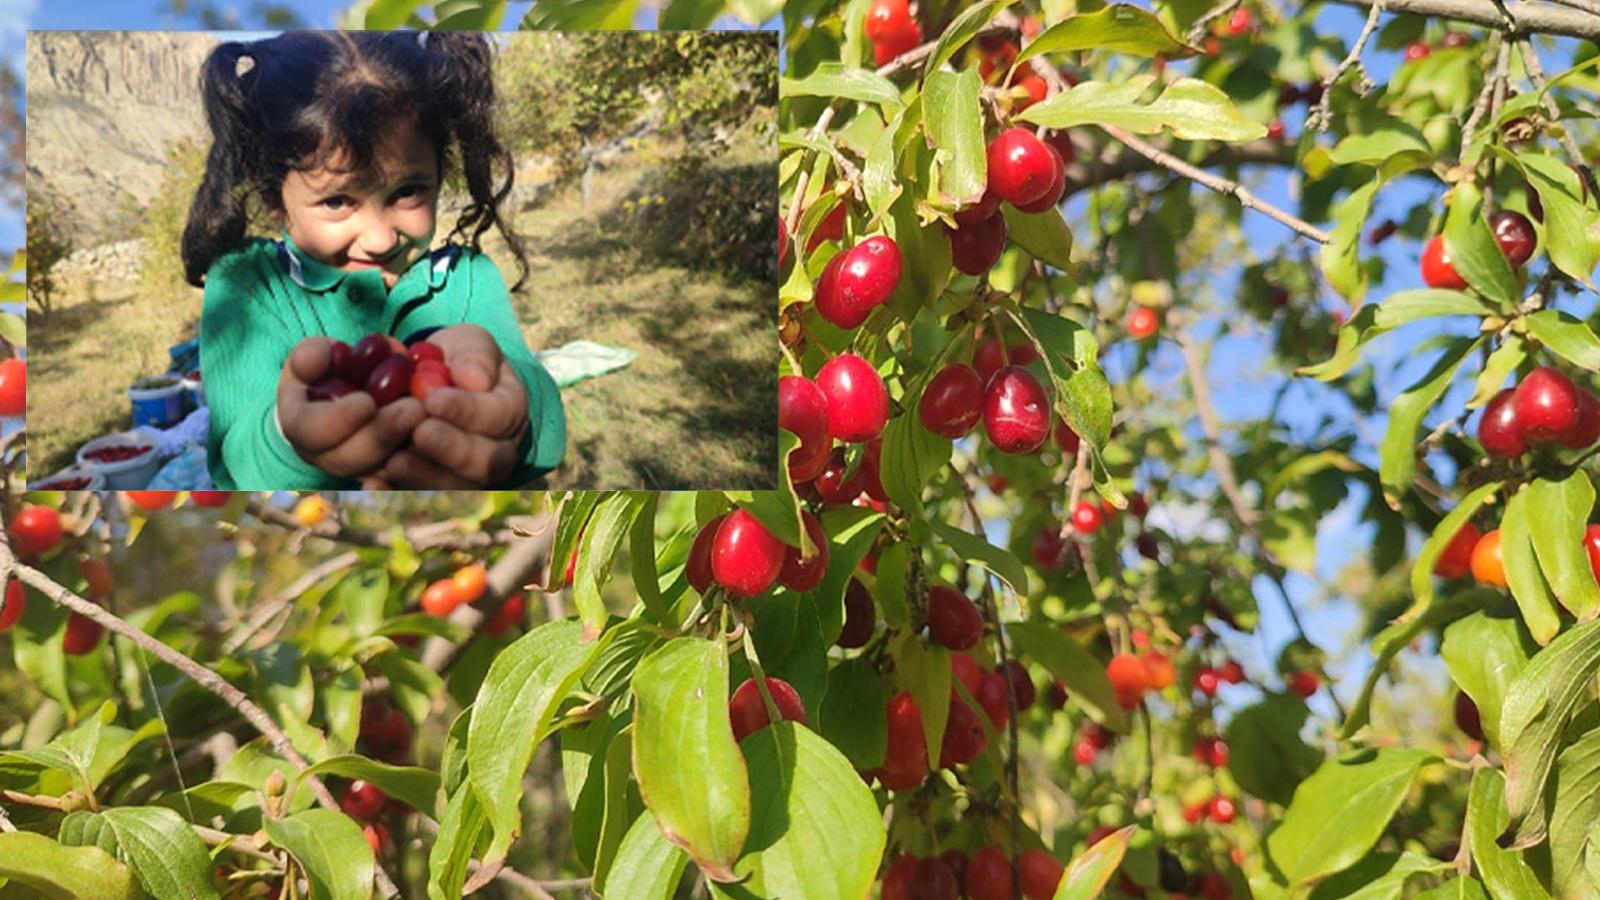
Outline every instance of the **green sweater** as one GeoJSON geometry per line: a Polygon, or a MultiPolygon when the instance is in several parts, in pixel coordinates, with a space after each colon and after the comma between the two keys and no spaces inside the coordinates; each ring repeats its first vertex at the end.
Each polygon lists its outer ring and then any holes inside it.
{"type": "Polygon", "coordinates": [[[285,236],[282,242],[254,238],[214,262],[206,276],[199,352],[211,422],[206,454],[213,482],[223,490],[355,489],[360,483],[326,473],[302,458],[283,436],[276,417],[276,388],[283,363],[296,343],[313,336],[329,336],[353,344],[368,333],[379,332],[403,339],[425,329],[473,322],[489,331],[528,392],[530,424],[519,464],[502,488],[518,487],[558,466],[566,446],[565,420],[557,385],[527,347],[509,301],[507,288],[497,267],[487,256],[453,245],[439,248],[404,272],[392,290],[386,290],[379,269],[345,272],[308,257],[285,236]]]}

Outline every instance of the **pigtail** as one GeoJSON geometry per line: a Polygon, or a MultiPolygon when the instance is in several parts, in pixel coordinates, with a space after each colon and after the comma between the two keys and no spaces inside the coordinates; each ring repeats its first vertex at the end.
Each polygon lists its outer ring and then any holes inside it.
{"type": "Polygon", "coordinates": [[[465,236],[470,247],[477,251],[481,236],[491,227],[497,228],[517,262],[518,276],[511,290],[516,291],[526,282],[528,267],[522,242],[502,215],[501,206],[511,192],[514,175],[513,157],[496,134],[494,110],[493,54],[488,40],[480,33],[440,31],[425,35],[428,61],[428,87],[438,113],[447,117],[461,156],[462,167],[471,200],[460,216],[450,238],[465,236]]]}
{"type": "Polygon", "coordinates": [[[204,276],[214,261],[244,240],[248,215],[240,186],[247,168],[242,155],[251,152],[250,127],[252,117],[244,83],[253,73],[238,74],[241,60],[251,55],[248,45],[231,41],[215,48],[201,70],[201,91],[206,117],[213,138],[203,179],[192,201],[180,248],[187,281],[194,286],[203,286],[204,276]]]}

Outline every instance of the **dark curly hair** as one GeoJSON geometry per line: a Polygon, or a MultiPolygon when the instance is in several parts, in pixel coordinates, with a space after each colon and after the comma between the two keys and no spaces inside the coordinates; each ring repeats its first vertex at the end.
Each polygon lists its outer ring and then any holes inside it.
{"type": "Polygon", "coordinates": [[[349,171],[360,172],[372,166],[375,148],[397,122],[412,120],[435,148],[442,173],[450,169],[455,149],[470,197],[449,239],[462,236],[474,251],[488,228],[497,227],[516,258],[519,273],[513,291],[526,281],[528,263],[520,241],[501,215],[500,206],[512,188],[512,156],[495,135],[491,46],[483,34],[463,32],[346,32],[290,31],[263,41],[222,43],[207,57],[199,81],[212,140],[203,179],[192,202],[181,246],[187,282],[200,287],[212,262],[244,241],[247,221],[246,192],[253,189],[268,210],[282,211],[281,187],[288,172],[319,169],[340,153],[349,153],[349,171]]]}

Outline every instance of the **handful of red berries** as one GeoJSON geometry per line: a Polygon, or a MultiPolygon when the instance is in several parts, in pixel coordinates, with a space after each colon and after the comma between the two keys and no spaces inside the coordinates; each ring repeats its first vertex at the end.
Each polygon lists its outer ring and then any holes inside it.
{"type": "Polygon", "coordinates": [[[330,350],[330,373],[307,388],[308,399],[315,401],[335,400],[350,393],[363,390],[372,396],[380,408],[409,394],[422,401],[436,387],[450,386],[453,382],[439,345],[424,341],[407,348],[396,339],[375,332],[362,338],[353,348],[343,341],[335,341],[330,350]]]}
{"type": "Polygon", "coordinates": [[[145,455],[151,451],[152,447],[148,445],[115,445],[113,446],[97,448],[84,454],[85,458],[94,460],[98,462],[118,462],[145,455]]]}
{"type": "Polygon", "coordinates": [[[1576,385],[1560,371],[1552,367],[1541,367],[1532,372],[1515,387],[1502,390],[1486,404],[1478,428],[1479,441],[1490,455],[1512,459],[1528,451],[1530,444],[1557,443],[1572,449],[1588,447],[1600,439],[1600,399],[1576,385]]]}

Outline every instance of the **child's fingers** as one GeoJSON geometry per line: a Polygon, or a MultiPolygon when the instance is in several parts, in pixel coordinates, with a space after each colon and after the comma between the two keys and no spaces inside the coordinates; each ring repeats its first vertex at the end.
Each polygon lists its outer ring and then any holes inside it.
{"type": "Polygon", "coordinates": [[[284,436],[299,452],[308,457],[325,452],[343,442],[372,419],[377,410],[372,396],[359,391],[333,401],[312,401],[307,398],[305,383],[296,378],[292,370],[293,352],[290,360],[285,360],[277,392],[277,413],[284,436]]]}
{"type": "Polygon", "coordinates": [[[430,415],[444,420],[467,432],[503,439],[520,433],[527,420],[527,397],[520,381],[507,363],[500,362],[501,372],[493,390],[482,392],[440,387],[429,394],[425,405],[430,415]]]}
{"type": "Polygon", "coordinates": [[[403,449],[390,457],[379,476],[401,489],[429,489],[436,490],[459,489],[477,489],[483,487],[483,483],[473,481],[440,466],[420,454],[403,449]]]}
{"type": "Polygon", "coordinates": [[[334,343],[333,339],[325,337],[312,337],[301,341],[292,349],[288,362],[289,371],[298,380],[306,384],[313,383],[327,374],[330,362],[330,349],[334,343]]]}
{"type": "Polygon", "coordinates": [[[425,417],[420,403],[408,397],[381,408],[373,419],[350,435],[347,439],[314,460],[321,467],[328,471],[348,476],[364,475],[376,471],[391,454],[409,439],[413,431],[425,417]]]}
{"type": "Polygon", "coordinates": [[[502,354],[492,335],[480,326],[464,324],[443,329],[429,338],[442,348],[456,386],[469,391],[487,391],[494,388],[501,371],[502,354]]]}
{"type": "Polygon", "coordinates": [[[510,439],[498,440],[465,431],[441,419],[429,418],[416,429],[412,436],[412,448],[416,454],[424,456],[441,467],[479,485],[495,484],[503,480],[516,464],[517,441],[510,439]]]}

